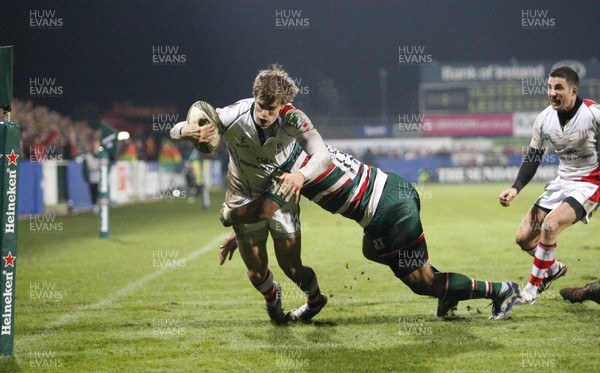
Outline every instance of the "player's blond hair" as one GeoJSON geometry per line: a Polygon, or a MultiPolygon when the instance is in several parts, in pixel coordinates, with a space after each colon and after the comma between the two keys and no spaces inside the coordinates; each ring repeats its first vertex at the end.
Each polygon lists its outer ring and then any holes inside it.
{"type": "Polygon", "coordinates": [[[259,99],[268,104],[285,104],[291,102],[298,92],[298,88],[295,82],[279,64],[271,64],[267,70],[261,70],[256,77],[253,86],[253,95],[255,99],[259,99]]]}

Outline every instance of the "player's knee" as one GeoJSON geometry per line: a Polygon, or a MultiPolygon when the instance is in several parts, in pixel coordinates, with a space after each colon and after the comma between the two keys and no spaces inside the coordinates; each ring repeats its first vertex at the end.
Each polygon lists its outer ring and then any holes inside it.
{"type": "Polygon", "coordinates": [[[532,243],[532,240],[527,235],[523,235],[517,234],[516,238],[515,236],[515,241],[518,246],[524,251],[528,251],[535,247],[535,243],[532,243]]]}
{"type": "Polygon", "coordinates": [[[262,283],[266,279],[267,273],[263,273],[260,271],[252,270],[248,269],[247,274],[250,280],[253,284],[258,284],[262,283]]]}
{"type": "Polygon", "coordinates": [[[435,296],[435,292],[433,287],[433,283],[428,283],[425,281],[419,281],[421,282],[417,282],[409,283],[407,284],[412,291],[416,294],[418,295],[429,296],[435,296]]]}
{"type": "Polygon", "coordinates": [[[297,276],[298,272],[298,268],[295,266],[288,266],[284,268],[284,267],[281,268],[285,274],[288,278],[293,279],[297,276]]]}
{"type": "Polygon", "coordinates": [[[377,262],[381,262],[381,261],[378,254],[377,253],[373,248],[363,246],[362,252],[364,257],[369,260],[372,261],[377,262]]]}
{"type": "Polygon", "coordinates": [[[414,293],[418,295],[433,296],[437,296],[436,291],[435,276],[431,270],[431,267],[427,264],[407,274],[404,272],[402,277],[400,277],[401,273],[396,273],[396,276],[400,278],[414,293]]]}
{"type": "Polygon", "coordinates": [[[555,235],[558,230],[559,224],[556,220],[549,216],[544,221],[541,227],[541,232],[543,236],[551,236],[555,235]]]}

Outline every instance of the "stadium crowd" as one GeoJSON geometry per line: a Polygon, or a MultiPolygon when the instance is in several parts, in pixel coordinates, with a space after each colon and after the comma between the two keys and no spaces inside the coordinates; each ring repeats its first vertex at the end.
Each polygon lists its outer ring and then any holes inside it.
{"type": "MultiPolygon", "coordinates": [[[[11,121],[21,124],[21,159],[33,161],[54,160],[72,160],[87,153],[94,152],[94,145],[100,140],[101,130],[98,126],[93,126],[86,120],[74,120],[70,117],[61,114],[45,106],[37,105],[30,101],[14,99],[12,103],[11,121]]],[[[186,143],[182,145],[185,149],[179,149],[167,138],[161,139],[159,145],[154,136],[146,136],[142,138],[133,138],[126,141],[120,146],[119,159],[124,160],[138,160],[159,161],[167,163],[181,163],[182,159],[180,151],[188,154],[192,151],[186,143]]]]}

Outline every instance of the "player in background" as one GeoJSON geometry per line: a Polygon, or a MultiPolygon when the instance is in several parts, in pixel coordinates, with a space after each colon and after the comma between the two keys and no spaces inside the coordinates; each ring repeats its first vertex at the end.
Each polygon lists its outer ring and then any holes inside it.
{"type": "Polygon", "coordinates": [[[184,170],[183,170],[187,188],[187,196],[188,202],[193,203],[198,195],[202,197],[202,204],[204,209],[210,209],[210,199],[209,190],[205,183],[206,178],[204,174],[204,166],[201,154],[198,149],[194,149],[188,158],[184,163],[184,170]]]}
{"type": "MultiPolygon", "coordinates": [[[[304,150],[312,155],[312,159],[295,172],[281,176],[282,188],[287,188],[290,193],[298,194],[306,178],[310,179],[328,169],[331,164],[328,151],[321,137],[305,114],[290,104],[298,90],[296,84],[279,65],[272,65],[269,69],[260,71],[255,79],[253,87],[253,98],[241,100],[217,111],[221,123],[211,123],[201,127],[196,123],[179,122],[171,131],[171,138],[207,142],[216,130],[225,138],[230,160],[228,165],[226,205],[232,208],[243,205],[263,194],[268,186],[272,172],[289,159],[304,150]]],[[[275,282],[269,268],[266,246],[268,235],[272,235],[277,261],[283,272],[307,294],[307,309],[304,316],[311,319],[323,308],[327,300],[320,290],[316,274],[312,268],[303,264],[300,255],[300,226],[299,207],[295,204],[290,204],[269,219],[252,224],[237,224],[233,227],[237,235],[237,243],[251,283],[265,298],[268,313],[271,319],[281,323],[287,321],[281,303],[281,286],[275,282]]]]}
{"type": "Polygon", "coordinates": [[[595,302],[600,304],[600,280],[596,281],[595,283],[587,284],[583,287],[579,288],[564,288],[560,290],[560,294],[564,300],[570,301],[572,303],[580,303],[587,300],[591,300],[595,302]]]}
{"type": "MultiPolygon", "coordinates": [[[[436,271],[429,263],[426,243],[420,218],[420,202],[419,195],[410,182],[391,172],[386,173],[377,168],[362,163],[350,155],[329,146],[333,165],[326,172],[307,179],[300,193],[331,213],[338,213],[357,222],[365,230],[362,245],[363,255],[368,259],[389,266],[396,276],[404,282],[414,293],[439,298],[437,315],[441,317],[453,316],[459,301],[478,298],[487,298],[493,301],[492,319],[508,319],[513,304],[519,293],[518,285],[513,282],[491,282],[472,279],[462,274],[436,271]]],[[[282,206],[289,204],[290,194],[275,176],[271,188],[264,196],[246,205],[232,209],[225,207],[222,211],[222,221],[225,225],[254,222],[269,218],[282,206]]],[[[281,172],[293,172],[311,158],[303,153],[280,168],[281,172]]],[[[235,248],[235,242],[230,236],[222,246],[220,255],[222,265],[228,254],[230,260],[235,248]]],[[[297,319],[301,310],[292,310],[287,316],[292,320],[297,319]]]]}
{"type": "Polygon", "coordinates": [[[558,235],[566,228],[579,221],[587,224],[600,199],[600,171],[598,159],[598,138],[600,126],[600,106],[593,101],[579,98],[577,94],[579,78],[577,73],[569,67],[559,67],[550,72],[547,86],[550,105],[538,115],[533,125],[533,133],[529,148],[512,187],[501,192],[499,196],[500,204],[506,207],[528,183],[534,177],[548,142],[552,144],[559,158],[558,177],[547,183],[543,194],[537,199],[523,220],[517,232],[516,241],[523,251],[534,257],[531,275],[516,304],[534,304],[537,295],[548,288],[551,282],[566,274],[568,267],[555,259],[558,235]]]}

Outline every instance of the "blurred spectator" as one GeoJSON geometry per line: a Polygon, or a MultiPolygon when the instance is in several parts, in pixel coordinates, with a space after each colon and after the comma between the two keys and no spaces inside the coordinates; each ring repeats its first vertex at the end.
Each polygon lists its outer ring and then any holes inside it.
{"type": "Polygon", "coordinates": [[[130,140],[129,140],[124,144],[123,149],[121,155],[118,159],[125,161],[137,161],[138,159],[138,150],[134,142],[130,140]]]}
{"type": "Polygon", "coordinates": [[[159,159],[160,167],[164,170],[168,172],[177,172],[178,168],[182,161],[182,158],[180,152],[176,146],[169,139],[164,139],[162,146],[159,153],[159,159]]]}
{"type": "Polygon", "coordinates": [[[144,146],[145,152],[145,156],[146,160],[151,161],[156,161],[158,158],[158,149],[155,141],[153,136],[148,136],[145,141],[144,146]]]}
{"type": "Polygon", "coordinates": [[[83,163],[83,169],[84,177],[88,183],[90,191],[92,203],[95,205],[97,204],[98,196],[98,188],[100,173],[100,164],[99,160],[98,155],[100,144],[98,141],[92,141],[94,142],[88,143],[83,163]]]}
{"type": "Polygon", "coordinates": [[[172,141],[165,139],[161,148],[159,155],[159,162],[162,164],[178,164],[182,162],[182,158],[180,152],[176,146],[174,145],[172,141]]]}
{"type": "Polygon", "coordinates": [[[432,176],[431,172],[428,169],[422,168],[420,169],[419,170],[418,178],[418,182],[420,185],[424,185],[424,184],[429,182],[432,180],[432,176]]]}
{"type": "Polygon", "coordinates": [[[78,154],[77,142],[76,133],[74,130],[70,130],[72,131],[69,131],[68,140],[66,144],[64,145],[63,150],[63,155],[65,160],[71,160],[76,158],[78,154]]]}

